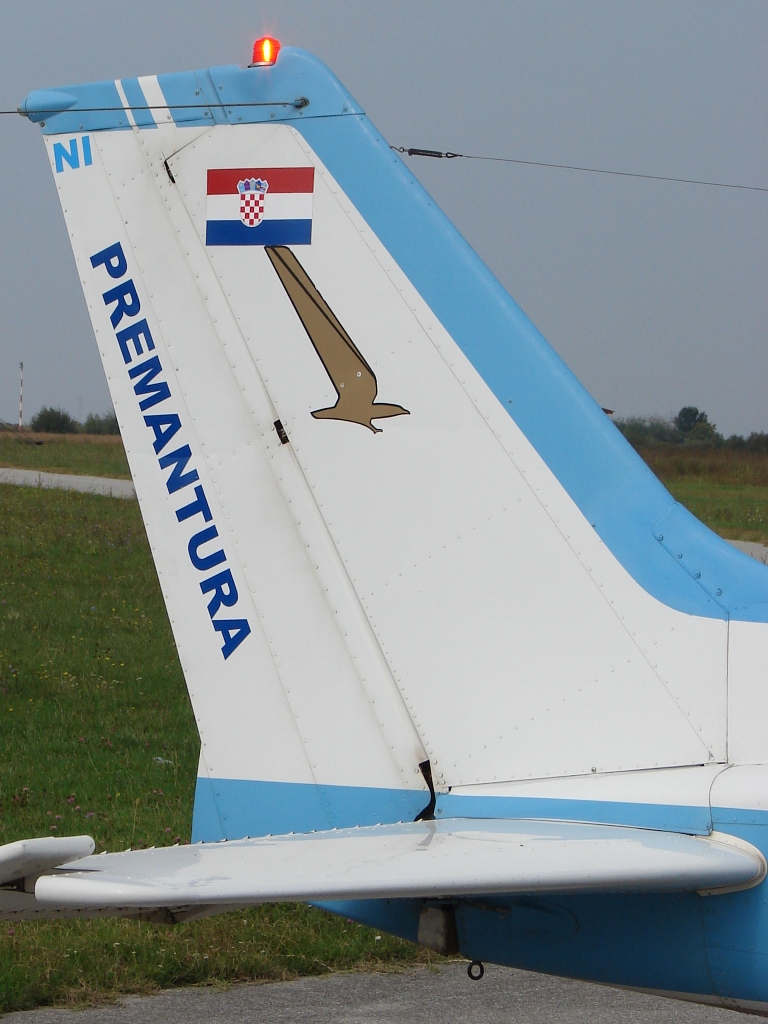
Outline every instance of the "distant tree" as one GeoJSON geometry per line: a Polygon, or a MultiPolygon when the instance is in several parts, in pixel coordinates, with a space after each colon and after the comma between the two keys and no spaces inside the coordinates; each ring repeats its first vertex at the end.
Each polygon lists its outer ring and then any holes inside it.
{"type": "Polygon", "coordinates": [[[78,433],[81,428],[80,424],[67,412],[63,409],[44,406],[32,419],[30,425],[33,431],[47,433],[78,433]]]}
{"type": "Polygon", "coordinates": [[[723,437],[717,432],[716,425],[710,423],[706,420],[702,420],[697,422],[688,433],[686,439],[689,444],[697,445],[712,446],[723,442],[723,437]]]}
{"type": "Polygon", "coordinates": [[[705,446],[711,446],[724,443],[725,438],[717,432],[716,425],[709,422],[707,413],[694,406],[688,406],[682,408],[675,418],[674,424],[683,436],[685,441],[691,444],[705,446]]]}
{"type": "Polygon", "coordinates": [[[119,427],[114,411],[102,414],[89,414],[84,421],[83,428],[84,432],[88,434],[114,435],[119,434],[119,427]]]}
{"type": "Polygon", "coordinates": [[[682,443],[683,436],[673,423],[659,416],[650,417],[630,417],[626,419],[615,419],[615,424],[630,443],[635,447],[644,447],[682,443]]]}
{"type": "Polygon", "coordinates": [[[768,433],[758,433],[752,432],[746,440],[742,439],[744,446],[747,450],[761,453],[768,454],[768,433]]]}
{"type": "Polygon", "coordinates": [[[726,439],[724,443],[727,448],[734,450],[743,451],[748,450],[748,442],[742,435],[731,435],[726,439]]]}
{"type": "Polygon", "coordinates": [[[674,419],[674,423],[677,429],[687,436],[697,424],[704,423],[708,423],[708,417],[706,412],[700,411],[696,406],[688,406],[682,408],[674,419]]]}

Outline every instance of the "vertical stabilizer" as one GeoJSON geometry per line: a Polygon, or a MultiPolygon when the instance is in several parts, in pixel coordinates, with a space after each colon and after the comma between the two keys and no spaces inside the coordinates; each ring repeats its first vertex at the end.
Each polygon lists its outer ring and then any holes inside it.
{"type": "Polygon", "coordinates": [[[766,572],[729,549],[677,506],[404,167],[336,79],[310,55],[284,47],[274,67],[226,68],[69,88],[55,101],[32,93],[25,111],[44,124],[49,154],[202,739],[195,835],[207,839],[414,818],[442,794],[540,780],[722,763],[727,757],[728,623],[737,617],[765,630],[766,572]]]}

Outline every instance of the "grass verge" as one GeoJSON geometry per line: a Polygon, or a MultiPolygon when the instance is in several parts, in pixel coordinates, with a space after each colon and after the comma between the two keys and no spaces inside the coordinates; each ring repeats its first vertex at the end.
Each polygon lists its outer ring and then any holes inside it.
{"type": "Polygon", "coordinates": [[[25,433],[20,437],[12,432],[2,432],[0,436],[0,467],[29,469],[47,472],[58,472],[118,478],[131,478],[121,438],[115,435],[53,435],[25,433]]]}
{"type": "Polygon", "coordinates": [[[723,449],[703,449],[674,447],[641,449],[640,454],[676,499],[714,531],[726,538],[768,543],[768,456],[761,453],[742,452],[723,449]]]}
{"type": "Polygon", "coordinates": [[[0,1009],[7,1011],[54,1004],[74,1007],[109,1002],[121,994],[150,992],[173,986],[281,980],[353,969],[393,970],[443,959],[410,944],[303,905],[271,905],[170,927],[118,920],[56,922],[19,925],[0,938],[0,1009]]]}
{"type": "MultiPolygon", "coordinates": [[[[198,750],[197,733],[137,504],[76,493],[0,485],[0,843],[31,836],[91,833],[101,849],[162,845],[189,839],[198,750]]],[[[77,1005],[179,984],[278,979],[352,968],[382,968],[428,961],[431,957],[408,944],[303,906],[268,906],[169,928],[117,920],[0,925],[0,1012],[53,1003],[77,1005]]]]}

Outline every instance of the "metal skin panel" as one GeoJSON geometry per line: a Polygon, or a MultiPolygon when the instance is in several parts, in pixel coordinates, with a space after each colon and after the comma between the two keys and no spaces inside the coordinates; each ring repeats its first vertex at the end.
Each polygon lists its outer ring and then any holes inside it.
{"type": "Polygon", "coordinates": [[[735,763],[766,763],[768,759],[768,730],[765,725],[768,714],[768,625],[763,623],[741,622],[730,622],[729,631],[728,691],[728,760],[735,763]]]}
{"type": "Polygon", "coordinates": [[[205,235],[205,173],[211,166],[283,166],[290,158],[303,164],[318,159],[284,126],[249,126],[223,136],[219,128],[186,146],[169,164],[198,236],[187,257],[201,281],[212,265],[334,542],[420,733],[441,786],[723,760],[725,753],[725,624],[677,613],[649,597],[621,568],[406,280],[320,164],[316,164],[313,244],[295,248],[296,257],[377,374],[380,401],[397,401],[410,415],[383,421],[376,437],[359,425],[329,420],[320,424],[308,413],[333,405],[337,394],[263,251],[203,247],[205,235]]]}
{"type": "MultiPolygon", "coordinates": [[[[323,423],[301,415],[300,389],[314,401],[333,404],[333,390],[261,250],[246,258],[223,249],[211,260],[240,324],[235,324],[219,287],[209,280],[202,293],[227,358],[216,361],[209,344],[200,351],[210,364],[202,375],[197,360],[184,390],[201,387],[202,412],[214,410],[211,393],[219,365],[235,377],[263,431],[278,413],[288,427],[305,480],[273,437],[284,495],[309,544],[335,614],[352,620],[368,659],[368,699],[391,704],[389,745],[410,732],[390,679],[394,670],[442,786],[701,762],[724,757],[724,653],[724,628],[715,622],[672,612],[643,593],[609,555],[601,579],[589,581],[585,570],[604,553],[600,541],[483,384],[391,263],[382,269],[380,247],[350,209],[340,209],[338,188],[319,174],[315,200],[316,229],[326,241],[306,248],[306,264],[357,337],[366,336],[366,355],[374,367],[384,364],[391,337],[408,338],[407,367],[390,360],[391,377],[415,411],[375,438],[349,424],[323,423]],[[456,719],[444,694],[463,700],[468,679],[478,676],[472,703],[484,710],[456,719]],[[602,597],[603,580],[615,586],[618,579],[631,620],[627,630],[612,594],[602,597]],[[378,303],[383,332],[365,327],[378,303]],[[605,730],[604,723],[619,717],[626,726],[605,730]],[[334,546],[351,569],[353,590],[334,546]],[[380,486],[359,486],[370,472],[380,486]],[[491,720],[502,725],[493,737],[485,726],[491,720]],[[552,736],[561,758],[551,764],[552,736]],[[358,599],[363,599],[370,625],[363,621],[358,599]],[[554,597],[548,580],[562,577],[554,597]],[[447,349],[453,368],[435,349],[447,349]],[[553,643],[552,628],[564,631],[553,643]],[[522,744],[516,735],[525,721],[522,744]]],[[[154,260],[159,283],[171,262],[185,256],[196,283],[210,278],[210,263],[200,244],[205,194],[186,180],[210,164],[210,149],[235,167],[258,152],[261,163],[311,160],[289,128],[245,127],[222,150],[215,136],[176,128],[98,136],[98,147],[114,161],[114,178],[127,183],[126,168],[143,164],[146,188],[123,187],[118,197],[145,263],[158,251],[154,237],[167,217],[184,249],[166,249],[154,260]],[[169,160],[178,188],[173,188],[159,158],[172,145],[182,152],[169,160]],[[141,216],[161,193],[166,218],[141,216]],[[179,192],[198,229],[196,239],[179,208],[179,192]]],[[[247,771],[224,731],[217,743],[204,739],[208,769],[215,778],[276,778],[261,767],[247,771]]],[[[292,622],[270,637],[274,649],[286,631],[289,639],[279,651],[283,676],[298,654],[297,678],[307,679],[306,646],[291,639],[297,622],[308,623],[291,597],[283,615],[292,622]]],[[[294,687],[293,717],[320,724],[326,704],[311,701],[319,690],[305,687],[308,705],[294,687]]],[[[317,781],[341,786],[353,781],[328,750],[317,781]]],[[[274,566],[271,605],[286,594],[278,552],[270,546],[274,566]]],[[[418,742],[399,756],[401,775],[420,761],[418,742]]],[[[260,487],[266,534],[272,505],[260,487]]],[[[183,317],[200,303],[199,294],[184,301],[183,317]]],[[[242,503],[244,523],[255,505],[249,494],[242,503]]],[[[371,785],[392,783],[372,767],[371,785]]],[[[313,728],[302,737],[305,745],[320,742],[313,728]]],[[[338,718],[328,735],[348,735],[338,718]]],[[[165,301],[163,287],[154,286],[155,304],[165,301]]],[[[221,420],[214,414],[204,429],[215,431],[221,420]]],[[[188,333],[182,316],[174,332],[188,333]]]]}
{"type": "MultiPolygon", "coordinates": [[[[162,472],[128,375],[102,295],[113,283],[101,267],[96,273],[88,257],[120,239],[130,259],[128,271],[141,297],[142,312],[150,317],[155,346],[172,394],[168,412],[177,412],[186,428],[174,439],[189,444],[216,523],[222,528],[226,521],[216,495],[172,359],[164,343],[164,333],[152,309],[151,297],[140,276],[140,265],[133,255],[106,171],[101,165],[98,146],[94,144],[94,165],[75,174],[60,175],[56,179],[103,362],[168,610],[203,744],[223,753],[230,747],[241,751],[241,763],[267,747],[277,727],[281,733],[281,744],[271,753],[272,770],[306,781],[313,779],[269,653],[253,636],[259,628],[257,611],[251,606],[248,617],[254,629],[246,660],[242,649],[230,660],[223,663],[199,586],[199,574],[191,567],[186,547],[195,527],[177,522],[174,511],[194,498],[194,494],[169,496],[164,482],[168,472],[162,472]],[[260,693],[255,693],[254,678],[259,679],[260,693]],[[222,717],[221,708],[231,711],[222,717]]],[[[144,173],[133,134],[122,134],[125,169],[141,179],[144,173]]],[[[170,288],[183,287],[185,276],[170,260],[170,288]]],[[[241,576],[237,580],[241,600],[250,600],[241,576]]],[[[150,194],[148,210],[153,211],[158,196],[150,194]]]]}
{"type": "MultiPolygon", "coordinates": [[[[314,569],[328,541],[318,537],[316,558],[296,529],[290,495],[281,490],[279,479],[293,459],[271,426],[276,416],[255,380],[246,400],[228,360],[249,359],[231,315],[218,317],[185,264],[185,250],[169,220],[162,182],[170,184],[162,163],[150,168],[134,133],[115,133],[93,139],[103,168],[96,183],[76,174],[60,176],[63,200],[102,353],[135,480],[199,726],[207,768],[214,776],[423,787],[416,765],[425,758],[400,702],[392,745],[384,738],[370,697],[361,684],[354,658],[314,569]],[[133,257],[128,268],[142,295],[142,313],[149,316],[156,345],[173,397],[151,411],[179,409],[188,441],[236,582],[241,601],[247,602],[252,632],[229,662],[222,662],[200,590],[201,578],[190,566],[185,546],[194,529],[177,523],[174,511],[194,499],[194,482],[173,498],[164,492],[166,473],[162,473],[127,373],[141,356],[124,365],[100,291],[113,283],[103,268],[91,269],[88,257],[120,238],[133,257]],[[88,207],[83,204],[75,189],[87,189],[88,207]],[[104,216],[94,221],[90,211],[104,207],[104,216]]],[[[166,132],[163,127],[145,136],[152,139],[166,132]]],[[[373,646],[365,630],[361,644],[373,646]]],[[[373,659],[361,650],[362,664],[373,659]]],[[[384,713],[385,695],[377,692],[384,713]]]]}
{"type": "Polygon", "coordinates": [[[70,864],[38,880],[34,891],[39,902],[63,906],[155,906],[240,904],[294,900],[468,896],[496,893],[721,891],[751,888],[766,876],[766,861],[752,846],[724,835],[697,837],[612,826],[519,820],[515,822],[449,819],[217,843],[93,856],[70,864]]]}

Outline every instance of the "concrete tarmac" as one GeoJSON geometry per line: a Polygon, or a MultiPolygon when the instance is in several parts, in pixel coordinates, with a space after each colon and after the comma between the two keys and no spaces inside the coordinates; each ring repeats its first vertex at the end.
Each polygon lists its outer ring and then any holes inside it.
{"type": "Polygon", "coordinates": [[[768,547],[758,542],[752,542],[731,540],[730,543],[744,553],[749,555],[764,564],[768,564],[768,547]]]}
{"type": "Polygon", "coordinates": [[[151,997],[131,997],[114,1006],[80,1011],[44,1009],[6,1015],[6,1024],[497,1024],[729,1024],[747,1019],[732,1011],[487,965],[485,976],[479,983],[468,980],[465,963],[448,963],[437,968],[386,974],[341,974],[281,983],[236,985],[228,989],[187,988],[166,991],[151,997]]]}
{"type": "Polygon", "coordinates": [[[0,484],[11,484],[49,489],[62,489],[128,499],[136,498],[135,486],[131,480],[98,477],[20,469],[0,468],[0,484]]]}

